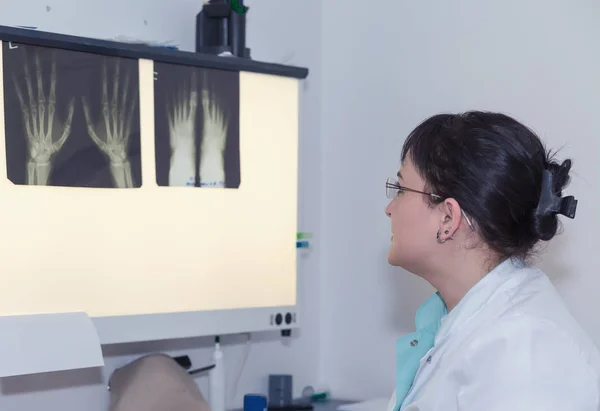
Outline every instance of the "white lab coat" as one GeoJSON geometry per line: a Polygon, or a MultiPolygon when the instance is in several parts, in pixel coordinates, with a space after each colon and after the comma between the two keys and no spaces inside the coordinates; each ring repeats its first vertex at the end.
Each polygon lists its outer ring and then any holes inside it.
{"type": "MultiPolygon", "coordinates": [[[[507,260],[476,284],[450,313],[445,316],[435,339],[435,345],[422,359],[412,386],[403,403],[403,411],[600,411],[600,353],[567,310],[557,292],[545,274],[539,270],[526,267],[514,260],[507,260]]],[[[389,403],[388,411],[395,411],[395,393],[389,403]]]]}

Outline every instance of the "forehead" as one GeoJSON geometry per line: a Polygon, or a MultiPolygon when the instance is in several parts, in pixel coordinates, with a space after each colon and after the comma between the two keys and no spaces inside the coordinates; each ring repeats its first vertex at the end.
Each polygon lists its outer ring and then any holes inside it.
{"type": "Polygon", "coordinates": [[[423,182],[412,162],[410,156],[406,156],[399,169],[397,174],[398,178],[398,181],[406,185],[421,186],[423,182]]]}

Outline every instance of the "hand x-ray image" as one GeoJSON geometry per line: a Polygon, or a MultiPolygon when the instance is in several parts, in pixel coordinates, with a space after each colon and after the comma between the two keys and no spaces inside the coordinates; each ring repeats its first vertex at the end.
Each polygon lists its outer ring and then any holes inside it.
{"type": "Polygon", "coordinates": [[[155,137],[157,185],[162,186],[215,187],[238,188],[240,184],[239,106],[239,73],[233,71],[217,70],[175,65],[164,63],[155,63],[155,137]]]}
{"type": "Polygon", "coordinates": [[[4,42],[3,47],[4,99],[7,164],[8,177],[14,184],[83,187],[118,188],[141,187],[140,129],[138,60],[4,42]]]}

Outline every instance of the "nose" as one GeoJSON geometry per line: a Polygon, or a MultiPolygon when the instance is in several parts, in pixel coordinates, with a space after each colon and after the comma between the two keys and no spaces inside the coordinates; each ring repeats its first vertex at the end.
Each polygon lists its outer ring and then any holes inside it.
{"type": "Polygon", "coordinates": [[[392,201],[390,201],[385,209],[385,214],[389,217],[391,217],[391,207],[392,201]]]}

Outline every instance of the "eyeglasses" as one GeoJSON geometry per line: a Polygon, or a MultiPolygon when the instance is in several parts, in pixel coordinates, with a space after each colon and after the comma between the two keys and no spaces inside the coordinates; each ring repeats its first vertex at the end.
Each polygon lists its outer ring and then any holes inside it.
{"type": "MultiPolygon", "coordinates": [[[[431,197],[431,198],[440,200],[444,198],[436,194],[426,192],[408,188],[403,186],[398,183],[396,179],[388,178],[386,182],[386,194],[387,198],[392,199],[396,198],[399,194],[405,191],[426,195],[431,197]]],[[[475,232],[474,227],[462,208],[461,207],[461,212],[470,228],[475,232]]]]}

